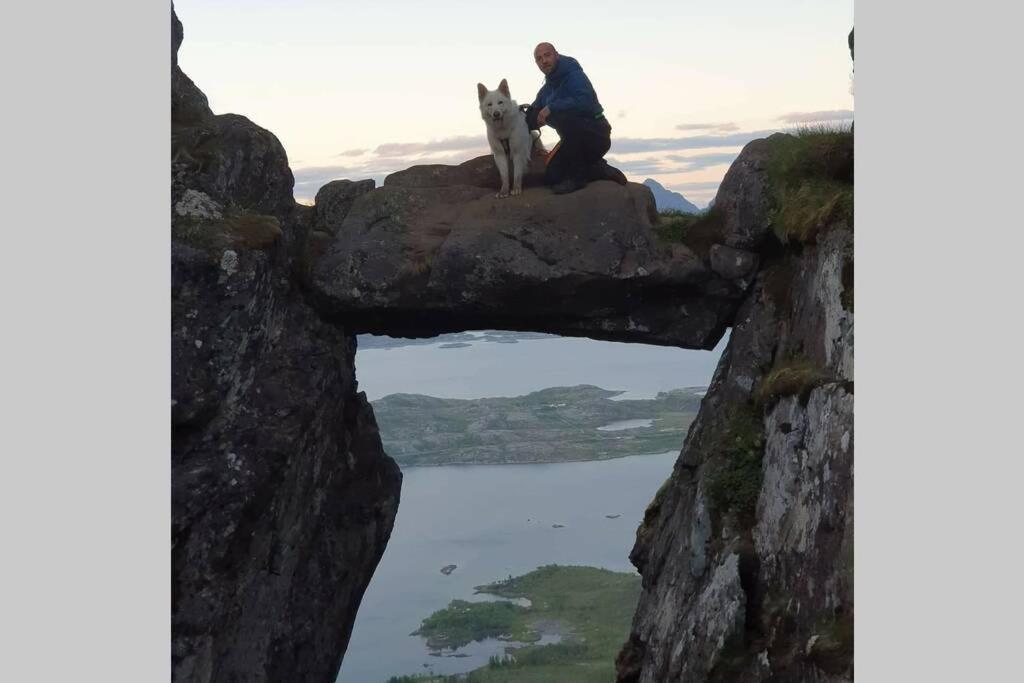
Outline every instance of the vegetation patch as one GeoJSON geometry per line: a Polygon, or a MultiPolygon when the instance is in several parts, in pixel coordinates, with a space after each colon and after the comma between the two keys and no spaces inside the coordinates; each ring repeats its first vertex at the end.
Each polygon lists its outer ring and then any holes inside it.
{"type": "Polygon", "coordinates": [[[794,357],[779,364],[763,377],[754,393],[755,400],[758,404],[770,405],[782,397],[796,395],[804,401],[811,390],[825,381],[826,376],[811,360],[801,357],[794,357]]]}
{"type": "Polygon", "coordinates": [[[712,245],[721,241],[721,236],[724,225],[724,213],[716,207],[695,214],[682,212],[675,210],[667,210],[659,213],[658,220],[654,227],[656,233],[665,241],[683,243],[703,258],[707,258],[712,245]]]}
{"type": "Polygon", "coordinates": [[[523,642],[531,642],[539,639],[539,635],[529,629],[519,617],[526,609],[507,601],[492,602],[470,602],[462,600],[454,600],[445,608],[430,615],[412,635],[419,635],[427,638],[428,646],[434,649],[450,648],[457,649],[475,640],[502,637],[523,642]]]}
{"type": "Polygon", "coordinates": [[[560,625],[562,640],[557,643],[509,648],[506,654],[492,657],[488,665],[465,674],[442,676],[424,674],[389,678],[388,683],[447,683],[453,681],[468,683],[538,683],[556,681],[567,683],[605,683],[615,679],[614,660],[628,634],[641,589],[639,575],[591,567],[548,565],[521,576],[477,587],[477,591],[508,598],[528,598],[530,607],[521,607],[507,603],[470,603],[455,601],[423,622],[425,627],[431,623],[434,634],[452,642],[470,637],[474,640],[492,637],[497,630],[522,642],[534,642],[554,625],[560,625]],[[507,605],[515,608],[497,612],[494,605],[507,605]]]}
{"type": "Polygon", "coordinates": [[[761,464],[764,447],[763,423],[760,413],[751,406],[743,406],[736,409],[728,416],[712,448],[713,452],[721,462],[720,467],[711,473],[708,483],[708,494],[714,506],[722,515],[731,510],[744,526],[753,526],[757,500],[762,482],[761,464]]]}
{"type": "Polygon", "coordinates": [[[277,217],[237,209],[226,212],[223,218],[211,220],[175,219],[172,225],[172,237],[187,242],[196,247],[215,253],[228,249],[260,250],[270,247],[283,233],[277,217]]]}
{"type": "Polygon", "coordinates": [[[771,227],[781,242],[813,243],[819,231],[834,220],[845,219],[852,226],[853,206],[853,188],[830,181],[805,179],[795,186],[782,189],[779,194],[778,207],[771,227]]]}
{"type": "Polygon", "coordinates": [[[678,449],[698,411],[703,391],[695,387],[659,393],[654,399],[612,400],[619,392],[586,385],[549,388],[523,396],[470,399],[447,399],[408,394],[393,394],[372,402],[385,450],[401,465],[478,464],[583,461],[665,452],[678,449]],[[631,425],[614,424],[637,421],[631,425]]]}
{"type": "Polygon", "coordinates": [[[773,147],[767,170],[773,188],[776,208],[772,223],[773,231],[781,242],[809,243],[814,241],[818,232],[826,225],[837,220],[845,220],[853,226],[853,133],[851,127],[817,126],[798,129],[792,134],[773,138],[773,147]]]}
{"type": "Polygon", "coordinates": [[[834,675],[839,675],[849,670],[853,662],[854,646],[854,624],[852,615],[843,615],[823,626],[807,652],[808,658],[823,670],[834,675]]]}

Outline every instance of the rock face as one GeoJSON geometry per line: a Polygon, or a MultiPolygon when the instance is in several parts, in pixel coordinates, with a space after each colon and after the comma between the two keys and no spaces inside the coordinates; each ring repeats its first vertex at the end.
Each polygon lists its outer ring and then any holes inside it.
{"type": "Polygon", "coordinates": [[[172,13],[172,149],[172,657],[174,681],[335,680],[361,596],[384,549],[396,514],[401,474],[383,452],[371,409],[353,379],[354,337],[342,326],[323,323],[293,282],[294,254],[303,252],[308,214],[291,199],[292,175],[278,139],[239,115],[213,116],[202,93],[177,66],[176,54],[182,38],[182,26],[172,13]]]}
{"type": "Polygon", "coordinates": [[[326,316],[343,318],[354,331],[421,336],[467,329],[531,330],[570,335],[712,349],[724,332],[749,284],[736,269],[724,276],[684,244],[664,243],[653,230],[657,217],[650,191],[637,183],[621,186],[609,181],[596,181],[574,194],[559,196],[542,187],[529,187],[518,197],[495,199],[498,177],[491,157],[481,157],[459,166],[419,166],[387,177],[383,187],[357,197],[343,220],[321,229],[334,236],[313,268],[312,285],[318,306],[326,316]]]}
{"type": "Polygon", "coordinates": [[[725,175],[713,204],[725,217],[725,226],[723,234],[723,243],[728,246],[744,249],[756,249],[764,245],[769,236],[772,217],[767,162],[771,154],[771,138],[752,141],[747,144],[725,175]]]}
{"type": "MultiPolygon", "coordinates": [[[[853,398],[852,227],[841,221],[828,225],[813,244],[767,258],[737,315],[729,343],[672,474],[647,510],[630,558],[642,573],[644,588],[629,639],[617,661],[619,683],[678,681],[852,681],[853,559],[853,398]],[[770,391],[785,376],[803,378],[783,391],[770,391]]],[[[726,206],[737,200],[719,193],[719,201],[726,206]]],[[[747,172],[760,172],[752,163],[747,172]]]]}

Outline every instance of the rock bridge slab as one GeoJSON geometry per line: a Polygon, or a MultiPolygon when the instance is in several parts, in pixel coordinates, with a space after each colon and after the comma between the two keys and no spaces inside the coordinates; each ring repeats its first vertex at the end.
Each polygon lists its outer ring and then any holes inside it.
{"type": "MultiPolygon", "coordinates": [[[[468,329],[532,330],[567,335],[705,349],[713,348],[728,326],[748,283],[742,270],[717,268],[685,245],[662,240],[655,228],[658,218],[651,192],[642,185],[598,181],[575,193],[560,196],[531,182],[520,196],[503,199],[494,198],[497,176],[491,157],[480,157],[459,166],[418,166],[388,177],[383,186],[356,197],[344,218],[325,216],[314,226],[321,246],[310,279],[318,309],[357,331],[416,337],[468,329]]],[[[332,200],[327,186],[318,194],[318,203],[332,200]]],[[[339,185],[338,193],[352,191],[339,185]]]]}

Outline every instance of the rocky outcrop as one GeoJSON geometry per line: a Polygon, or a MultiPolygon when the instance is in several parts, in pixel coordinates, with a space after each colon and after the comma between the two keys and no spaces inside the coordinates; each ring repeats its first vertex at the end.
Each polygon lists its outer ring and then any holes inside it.
{"type": "MultiPolygon", "coordinates": [[[[663,681],[852,681],[853,559],[853,398],[852,225],[840,219],[821,228],[814,241],[790,249],[765,251],[754,285],[736,316],[730,340],[671,476],[647,509],[631,558],[643,576],[643,591],[630,636],[617,661],[619,683],[659,683],[663,681]]],[[[774,205],[763,163],[773,144],[760,140],[743,152],[729,173],[734,181],[721,187],[716,207],[746,206],[748,218],[774,205]],[[751,198],[750,191],[760,185],[764,195],[751,198]],[[747,152],[757,157],[745,164],[747,152]]],[[[757,221],[739,231],[751,236],[766,229],[757,221]]]]}
{"type": "Polygon", "coordinates": [[[325,324],[308,304],[293,278],[295,254],[304,253],[309,216],[291,197],[292,177],[283,148],[274,135],[235,115],[213,116],[203,95],[175,63],[183,31],[172,12],[172,337],[172,664],[174,681],[335,680],[359,602],[389,536],[398,503],[400,472],[382,450],[372,411],[354,381],[354,337],[343,325],[325,324]]]}
{"type": "Polygon", "coordinates": [[[498,177],[491,157],[482,157],[458,166],[421,166],[388,176],[383,187],[356,197],[344,219],[320,229],[334,236],[313,267],[312,284],[318,307],[327,317],[343,319],[356,331],[421,336],[467,329],[529,330],[696,348],[712,348],[722,336],[750,282],[744,278],[752,270],[753,256],[735,248],[731,256],[738,265],[720,271],[684,244],[665,242],[655,231],[657,215],[649,188],[636,184],[621,186],[609,181],[594,182],[578,192],[560,197],[528,181],[521,196],[505,199],[494,198],[498,177]]]}

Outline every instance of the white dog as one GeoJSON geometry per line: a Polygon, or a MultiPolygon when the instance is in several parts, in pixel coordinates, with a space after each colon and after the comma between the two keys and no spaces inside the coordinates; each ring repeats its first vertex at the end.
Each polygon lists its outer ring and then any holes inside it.
{"type": "Polygon", "coordinates": [[[529,165],[535,142],[539,145],[539,137],[534,137],[529,130],[526,121],[525,114],[511,98],[507,82],[504,78],[495,91],[490,91],[480,82],[477,86],[481,116],[486,124],[488,141],[502,180],[501,188],[496,196],[500,198],[509,196],[509,159],[512,164],[512,196],[522,193],[522,179],[529,165]]]}

